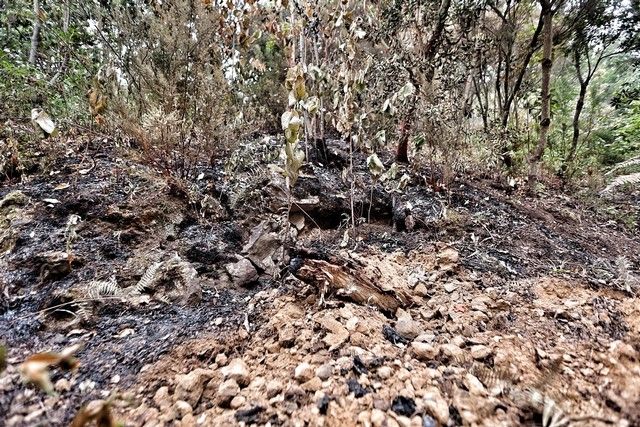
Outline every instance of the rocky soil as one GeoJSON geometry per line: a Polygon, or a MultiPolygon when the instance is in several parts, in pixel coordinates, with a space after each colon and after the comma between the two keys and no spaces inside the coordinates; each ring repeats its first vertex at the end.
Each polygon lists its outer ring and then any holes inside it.
{"type": "Polygon", "coordinates": [[[336,141],[313,153],[296,187],[289,222],[283,180],[270,164],[277,163],[278,143],[271,139],[240,147],[223,162],[196,171],[193,185],[166,176],[105,139],[87,135],[75,137],[49,163],[34,153],[34,166],[0,186],[0,340],[7,348],[7,368],[0,375],[0,426],[69,425],[83,405],[101,399],[115,420],[129,426],[219,426],[234,425],[307,426],[516,426],[640,426],[640,279],[640,239],[626,224],[638,218],[638,199],[582,201],[554,190],[536,198],[527,198],[520,190],[477,177],[456,181],[447,189],[430,186],[423,171],[400,168],[373,187],[362,155],[357,155],[354,192],[342,176],[348,152],[336,141]],[[61,350],[79,344],[77,370],[51,369],[52,394],[24,381],[24,361],[34,353],[61,350]],[[357,228],[350,228],[351,197],[357,219],[357,228]]]}

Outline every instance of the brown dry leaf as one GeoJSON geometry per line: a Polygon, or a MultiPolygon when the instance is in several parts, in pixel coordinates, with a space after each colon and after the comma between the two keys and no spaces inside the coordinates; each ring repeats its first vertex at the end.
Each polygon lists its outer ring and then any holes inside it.
{"type": "Polygon", "coordinates": [[[118,425],[114,420],[111,411],[110,403],[108,401],[100,400],[94,400],[81,408],[76,415],[70,427],[83,427],[93,422],[95,422],[96,427],[115,427],[118,425]]]}
{"type": "Polygon", "coordinates": [[[76,344],[65,349],[58,353],[54,352],[49,352],[37,353],[27,358],[21,365],[19,369],[24,380],[33,383],[49,394],[53,394],[53,385],[51,381],[49,369],[53,366],[57,366],[65,370],[74,370],[78,367],[79,363],[73,355],[81,348],[81,344],[76,344]]]}

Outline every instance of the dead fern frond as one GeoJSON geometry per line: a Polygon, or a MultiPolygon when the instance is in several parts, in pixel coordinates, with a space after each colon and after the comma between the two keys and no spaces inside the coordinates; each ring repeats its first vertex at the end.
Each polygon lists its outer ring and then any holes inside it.
{"type": "Polygon", "coordinates": [[[512,374],[503,369],[491,369],[481,364],[475,363],[471,368],[470,373],[476,377],[495,395],[500,395],[505,394],[506,391],[514,385],[514,379],[512,374]]]}
{"type": "Polygon", "coordinates": [[[88,284],[86,288],[86,296],[90,299],[99,300],[106,297],[118,296],[122,290],[119,286],[114,275],[107,280],[93,281],[88,284]]]}
{"type": "Polygon", "coordinates": [[[634,173],[616,177],[606,188],[601,191],[601,194],[605,195],[611,193],[612,190],[623,185],[634,184],[640,183],[640,172],[634,173]]]}
{"type": "Polygon", "coordinates": [[[180,299],[185,299],[201,288],[196,280],[197,276],[197,272],[191,264],[183,260],[175,253],[170,259],[152,264],[146,271],[137,284],[132,287],[129,294],[140,294],[144,292],[152,293],[157,300],[167,303],[180,299]]]}
{"type": "Polygon", "coordinates": [[[638,156],[633,158],[615,165],[612,169],[605,173],[605,176],[608,176],[621,169],[633,166],[640,165],[640,156],[638,156]]]}
{"type": "Polygon", "coordinates": [[[133,292],[139,294],[149,289],[153,289],[156,283],[159,278],[159,269],[163,266],[163,262],[157,262],[149,266],[141,278],[138,282],[133,288],[133,292]]]}

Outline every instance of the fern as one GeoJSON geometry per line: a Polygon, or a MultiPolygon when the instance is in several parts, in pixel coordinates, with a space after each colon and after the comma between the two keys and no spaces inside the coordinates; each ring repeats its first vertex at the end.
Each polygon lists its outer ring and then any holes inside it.
{"type": "Polygon", "coordinates": [[[86,290],[86,295],[89,299],[93,299],[98,300],[104,297],[117,296],[121,293],[121,289],[118,284],[114,275],[108,279],[110,280],[97,281],[93,281],[88,284],[86,290]]]}
{"type": "Polygon", "coordinates": [[[638,156],[633,158],[615,165],[612,169],[605,174],[605,176],[609,176],[610,175],[614,172],[619,170],[625,168],[632,166],[640,165],[640,156],[638,156]]]}
{"type": "Polygon", "coordinates": [[[162,302],[167,303],[187,296],[195,289],[200,287],[195,280],[197,276],[197,272],[190,263],[183,261],[176,253],[174,256],[165,261],[155,263],[150,266],[136,285],[135,284],[129,292],[133,294],[140,294],[146,291],[152,291],[154,298],[162,302]],[[159,290],[160,285],[163,285],[159,290]]]}
{"type": "Polygon", "coordinates": [[[132,291],[139,294],[148,289],[153,289],[160,276],[158,273],[160,268],[163,266],[164,262],[157,262],[149,266],[145,272],[142,277],[134,287],[132,291]]]}
{"type": "Polygon", "coordinates": [[[621,186],[629,184],[635,184],[640,183],[640,172],[634,173],[626,175],[622,175],[615,178],[601,193],[604,194],[608,194],[614,189],[621,186]]]}

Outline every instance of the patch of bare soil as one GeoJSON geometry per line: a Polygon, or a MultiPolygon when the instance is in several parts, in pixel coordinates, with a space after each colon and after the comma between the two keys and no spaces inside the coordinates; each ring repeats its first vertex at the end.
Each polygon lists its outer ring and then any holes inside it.
{"type": "MultiPolygon", "coordinates": [[[[0,336],[8,351],[8,368],[0,374],[0,415],[5,426],[68,425],[82,405],[97,399],[108,401],[115,419],[132,426],[191,425],[453,426],[458,425],[629,426],[640,425],[640,306],[637,299],[640,241],[621,225],[567,196],[553,193],[534,200],[493,187],[489,181],[454,182],[449,193],[435,192],[418,172],[401,170],[369,191],[372,184],[363,158],[358,160],[352,206],[357,216],[372,219],[348,230],[352,208],[351,186],[341,178],[347,154],[338,141],[315,153],[295,188],[292,219],[287,225],[285,184],[267,165],[277,161],[278,142],[267,139],[261,144],[242,145],[225,164],[199,170],[194,185],[188,186],[122,156],[107,142],[87,140],[68,147],[47,172],[23,177],[22,182],[6,183],[0,191],[0,336]],[[52,370],[53,394],[48,395],[21,378],[20,365],[32,353],[66,348],[79,343],[77,371],[52,370]]],[[[637,215],[637,205],[625,206],[628,215],[637,215]]]]}

